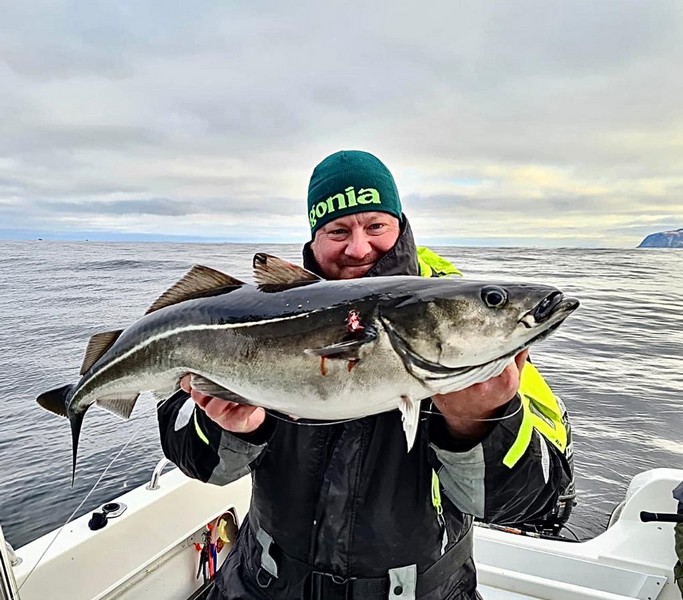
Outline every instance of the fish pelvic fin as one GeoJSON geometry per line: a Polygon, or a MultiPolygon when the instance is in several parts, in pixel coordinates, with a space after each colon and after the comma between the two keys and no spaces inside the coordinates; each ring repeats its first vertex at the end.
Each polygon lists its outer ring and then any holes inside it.
{"type": "Polygon", "coordinates": [[[128,420],[139,397],[139,393],[132,396],[113,395],[97,397],[95,404],[119,417],[128,420]]]}
{"type": "Polygon", "coordinates": [[[258,253],[254,255],[252,263],[253,267],[253,276],[260,290],[267,292],[274,292],[322,280],[317,275],[301,267],[277,257],[264,253],[258,253]]]}
{"type": "Polygon", "coordinates": [[[408,453],[412,448],[416,438],[420,420],[420,401],[416,401],[405,395],[402,395],[399,406],[402,416],[403,429],[405,433],[408,453]]]}
{"type": "Polygon", "coordinates": [[[95,334],[89,340],[81,368],[80,374],[83,375],[94,365],[115,342],[124,330],[114,330],[116,331],[103,332],[95,334]]]}
{"type": "Polygon", "coordinates": [[[78,446],[80,434],[85,413],[85,411],[80,413],[74,414],[69,416],[69,420],[71,425],[72,437],[72,471],[71,488],[74,485],[76,468],[78,446]]]}
{"type": "Polygon", "coordinates": [[[72,389],[75,387],[72,383],[40,394],[36,399],[39,405],[46,410],[62,417],[68,417],[66,406],[72,389]]]}
{"type": "Polygon", "coordinates": [[[185,275],[158,298],[144,314],[148,314],[163,308],[174,305],[187,300],[203,297],[227,288],[243,286],[244,282],[224,273],[202,265],[194,265],[185,275]]]}

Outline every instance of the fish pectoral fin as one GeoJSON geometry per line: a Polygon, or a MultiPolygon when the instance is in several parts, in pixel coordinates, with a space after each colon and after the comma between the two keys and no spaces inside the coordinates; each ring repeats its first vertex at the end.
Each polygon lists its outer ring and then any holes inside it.
{"type": "Polygon", "coordinates": [[[37,402],[42,408],[59,416],[67,418],[68,417],[66,409],[67,399],[74,385],[70,384],[40,394],[37,398],[37,402]]]}
{"type": "Polygon", "coordinates": [[[377,332],[374,327],[368,326],[361,331],[351,334],[349,338],[337,343],[327,346],[319,348],[305,349],[304,352],[309,355],[331,359],[352,360],[358,360],[359,356],[358,351],[366,344],[377,340],[377,332]]]}
{"type": "Polygon", "coordinates": [[[102,408],[124,419],[129,419],[135,405],[139,397],[139,394],[129,396],[114,394],[110,395],[102,396],[97,399],[95,403],[102,408]]]}
{"type": "Polygon", "coordinates": [[[245,398],[210,380],[200,375],[192,373],[191,376],[191,382],[190,384],[193,389],[203,394],[225,400],[242,404],[248,403],[245,398]]]}
{"type": "Polygon", "coordinates": [[[256,253],[253,258],[253,276],[260,290],[267,292],[274,292],[322,280],[317,275],[301,267],[277,257],[264,253],[256,253]]]}
{"type": "Polygon", "coordinates": [[[202,265],[194,265],[183,277],[160,296],[150,307],[145,314],[192,299],[198,298],[229,287],[236,287],[244,285],[244,282],[224,273],[202,265]]]}
{"type": "Polygon", "coordinates": [[[113,331],[103,332],[95,334],[91,337],[88,343],[79,375],[84,375],[104,354],[115,342],[120,336],[123,330],[115,330],[113,331]]]}
{"type": "Polygon", "coordinates": [[[406,436],[407,448],[408,452],[411,450],[414,444],[419,426],[420,414],[420,401],[415,401],[403,394],[399,405],[399,409],[402,414],[402,418],[403,428],[406,436]]]}

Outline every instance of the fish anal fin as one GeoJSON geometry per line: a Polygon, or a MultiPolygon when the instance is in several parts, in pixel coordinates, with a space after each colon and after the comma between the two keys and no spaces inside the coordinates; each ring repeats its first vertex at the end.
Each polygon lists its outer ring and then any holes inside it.
{"type": "Polygon", "coordinates": [[[194,265],[182,278],[162,294],[150,307],[146,312],[147,314],[178,303],[203,296],[224,288],[242,286],[244,282],[212,268],[201,265],[194,265]]]}
{"type": "Polygon", "coordinates": [[[405,433],[408,453],[412,448],[416,438],[420,420],[420,401],[416,401],[405,395],[402,395],[399,409],[402,414],[403,429],[405,433]]]}
{"type": "Polygon", "coordinates": [[[192,389],[206,395],[237,403],[244,404],[248,403],[246,399],[239,395],[208,379],[198,374],[191,374],[191,384],[192,389]]]}
{"type": "Polygon", "coordinates": [[[322,279],[316,275],[301,267],[277,257],[264,253],[256,253],[253,258],[253,273],[254,279],[262,291],[272,292],[308,284],[322,279]]]}
{"type": "Polygon", "coordinates": [[[94,365],[115,342],[120,336],[123,330],[113,330],[115,331],[103,332],[95,334],[90,338],[87,346],[82,365],[79,374],[83,375],[94,365]]]}
{"type": "Polygon", "coordinates": [[[65,418],[68,416],[66,409],[67,399],[74,386],[70,384],[42,393],[37,397],[37,401],[40,406],[46,410],[52,413],[65,418]]]}
{"type": "Polygon", "coordinates": [[[100,407],[124,419],[129,419],[139,396],[138,394],[128,396],[116,394],[98,397],[95,403],[100,407]]]}

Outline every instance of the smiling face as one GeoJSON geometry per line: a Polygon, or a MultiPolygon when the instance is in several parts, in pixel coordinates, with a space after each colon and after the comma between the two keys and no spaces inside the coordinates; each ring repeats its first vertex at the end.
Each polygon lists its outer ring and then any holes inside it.
{"type": "Polygon", "coordinates": [[[391,214],[380,212],[361,212],[331,221],[316,231],[311,247],[313,254],[325,277],[329,279],[351,279],[364,276],[382,256],[392,249],[401,234],[399,220],[391,214]]]}

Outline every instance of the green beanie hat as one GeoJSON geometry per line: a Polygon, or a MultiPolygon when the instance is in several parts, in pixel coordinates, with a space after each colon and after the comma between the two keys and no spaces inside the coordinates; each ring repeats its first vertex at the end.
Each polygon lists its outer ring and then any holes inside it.
{"type": "Polygon", "coordinates": [[[399,195],[393,177],[387,167],[374,155],[361,151],[339,151],[329,156],[316,166],[311,177],[308,190],[308,212],[312,238],[319,228],[335,219],[356,213],[373,211],[386,212],[400,219],[402,211],[399,195]]]}

